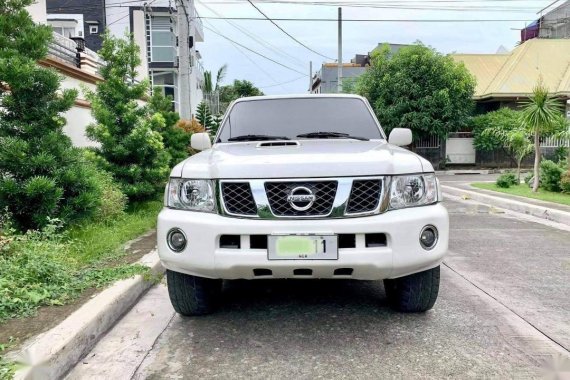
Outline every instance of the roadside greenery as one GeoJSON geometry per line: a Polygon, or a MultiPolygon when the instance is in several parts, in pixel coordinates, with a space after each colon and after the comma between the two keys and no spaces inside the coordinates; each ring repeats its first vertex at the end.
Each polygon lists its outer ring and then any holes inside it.
{"type": "Polygon", "coordinates": [[[480,189],[490,190],[512,195],[520,196],[535,199],[557,203],[570,206],[570,194],[551,192],[541,189],[537,192],[533,192],[529,186],[525,184],[516,185],[508,188],[502,188],[493,183],[474,183],[470,185],[480,189]]]}
{"type": "Polygon", "coordinates": [[[522,161],[533,151],[534,146],[528,133],[522,122],[522,112],[507,108],[502,108],[498,110],[474,117],[472,121],[474,138],[474,144],[475,148],[483,151],[491,151],[497,149],[501,149],[507,153],[517,164],[517,179],[520,183],[520,173],[522,161]]]}
{"type": "Polygon", "coordinates": [[[262,91],[253,85],[253,83],[247,80],[234,80],[233,84],[219,87],[219,99],[220,103],[226,106],[233,101],[239,98],[244,97],[256,96],[265,95],[262,91]]]}
{"type": "Polygon", "coordinates": [[[467,126],[473,107],[472,97],[475,86],[475,79],[462,64],[455,62],[452,57],[443,55],[431,48],[418,43],[413,46],[403,48],[392,55],[388,46],[384,46],[380,51],[374,53],[371,58],[371,66],[358,80],[354,86],[355,91],[359,94],[367,97],[383,127],[388,133],[395,127],[411,128],[415,142],[420,138],[434,135],[444,139],[448,132],[460,130],[467,126]]]}
{"type": "Polygon", "coordinates": [[[496,182],[496,185],[501,188],[508,188],[512,186],[518,185],[520,183],[520,179],[516,179],[518,178],[512,173],[510,171],[499,176],[496,182]]]}
{"type": "Polygon", "coordinates": [[[100,287],[118,279],[145,272],[145,268],[120,261],[124,257],[123,244],[154,227],[156,222],[156,216],[161,206],[160,202],[154,201],[141,204],[135,206],[121,217],[106,223],[87,223],[73,227],[67,231],[63,230],[64,226],[60,220],[52,219],[42,231],[29,231],[23,235],[16,234],[7,226],[3,226],[3,234],[0,239],[0,321],[33,315],[38,307],[48,305],[60,305],[70,302],[84,290],[93,287],[100,287]]]}
{"type": "Polygon", "coordinates": [[[202,101],[197,107],[196,116],[197,121],[206,129],[210,133],[214,126],[214,122],[213,117],[210,111],[209,107],[206,102],[202,101]]]}
{"type": "Polygon", "coordinates": [[[111,173],[129,199],[130,200],[141,200],[152,199],[161,192],[168,174],[171,157],[165,148],[162,135],[159,131],[167,128],[165,117],[159,112],[151,114],[152,107],[144,107],[139,104],[140,99],[147,95],[149,86],[147,81],[136,82],[137,68],[140,64],[139,48],[128,34],[125,39],[116,38],[106,33],[99,54],[106,63],[99,71],[104,80],[98,83],[96,92],[87,92],[87,97],[91,102],[92,110],[96,123],[88,127],[87,136],[101,145],[94,149],[99,167],[111,173]]]}
{"type": "Polygon", "coordinates": [[[73,147],[70,140],[62,131],[66,121],[61,115],[72,106],[77,94],[76,90],[60,90],[61,79],[56,71],[39,66],[36,62],[46,56],[52,33],[49,26],[35,24],[25,9],[33,0],[6,0],[0,10],[0,77],[2,81],[0,88],[0,108],[2,112],[0,120],[0,209],[9,211],[13,219],[13,226],[21,231],[30,228],[41,228],[47,224],[50,217],[70,222],[91,216],[100,204],[101,188],[93,178],[97,175],[95,168],[85,160],[80,150],[73,147]]]}
{"type": "Polygon", "coordinates": [[[169,156],[169,160],[168,167],[170,168],[187,158],[190,154],[189,146],[192,132],[179,127],[178,124],[180,118],[177,112],[173,112],[172,98],[165,96],[160,88],[155,88],[151,97],[148,103],[148,113],[151,115],[160,114],[164,119],[164,124],[159,126],[158,132],[162,135],[164,147],[169,156]]]}
{"type": "Polygon", "coordinates": [[[541,157],[540,142],[540,138],[545,136],[559,133],[568,129],[567,122],[562,113],[562,105],[558,99],[551,97],[541,78],[534,88],[533,93],[529,100],[522,103],[522,115],[521,119],[524,125],[533,136],[534,140],[535,157],[534,162],[534,179],[532,187],[533,192],[537,192],[539,185],[539,174],[541,157]]]}

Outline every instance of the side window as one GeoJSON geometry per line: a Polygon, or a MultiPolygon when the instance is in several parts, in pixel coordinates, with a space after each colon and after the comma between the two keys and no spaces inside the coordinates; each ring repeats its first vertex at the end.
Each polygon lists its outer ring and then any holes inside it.
{"type": "Polygon", "coordinates": [[[98,34],[99,32],[99,30],[98,25],[91,25],[90,24],[89,29],[90,34],[98,34]]]}

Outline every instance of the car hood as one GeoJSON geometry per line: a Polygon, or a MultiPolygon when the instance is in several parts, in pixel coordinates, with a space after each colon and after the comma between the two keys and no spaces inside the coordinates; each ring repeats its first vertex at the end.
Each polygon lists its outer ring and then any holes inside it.
{"type": "Polygon", "coordinates": [[[382,140],[362,141],[357,140],[321,139],[295,141],[293,146],[269,146],[268,142],[248,142],[215,144],[212,148],[190,157],[175,167],[172,172],[172,177],[195,178],[230,179],[329,177],[385,175],[426,172],[434,171],[428,161],[409,151],[389,144],[382,140]]]}

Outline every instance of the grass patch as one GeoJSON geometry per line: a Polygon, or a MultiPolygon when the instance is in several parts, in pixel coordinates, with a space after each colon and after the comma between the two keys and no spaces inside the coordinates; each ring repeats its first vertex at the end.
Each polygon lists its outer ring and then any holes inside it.
{"type": "Polygon", "coordinates": [[[516,185],[508,188],[500,188],[494,183],[473,183],[472,186],[481,189],[494,191],[512,195],[520,196],[534,199],[556,203],[570,206],[570,194],[567,194],[547,191],[543,189],[539,189],[537,193],[533,193],[531,188],[525,184],[516,185]]]}
{"type": "Polygon", "coordinates": [[[39,306],[50,305],[62,305],[74,299],[85,289],[103,286],[116,280],[147,272],[147,267],[121,262],[120,257],[125,254],[123,248],[124,243],[155,227],[157,214],[162,206],[159,201],[138,204],[113,221],[104,223],[91,222],[73,226],[62,233],[56,221],[52,222],[43,232],[29,232],[24,235],[9,235],[0,236],[0,311],[0,322],[13,318],[19,318],[33,315],[39,306]]]}

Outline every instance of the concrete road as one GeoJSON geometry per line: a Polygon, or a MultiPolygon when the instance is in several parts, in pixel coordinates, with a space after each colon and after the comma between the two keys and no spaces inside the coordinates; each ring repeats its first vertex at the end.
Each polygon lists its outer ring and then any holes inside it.
{"type": "Polygon", "coordinates": [[[224,305],[218,313],[207,317],[186,318],[175,315],[169,303],[165,286],[157,286],[146,295],[69,375],[71,379],[216,378],[296,379],[327,378],[530,378],[549,376],[554,371],[569,371],[570,321],[570,233],[544,224],[513,217],[473,202],[446,201],[452,221],[450,253],[443,266],[440,296],[433,310],[424,314],[400,314],[388,308],[381,282],[334,281],[228,281],[223,295],[224,305]]]}

